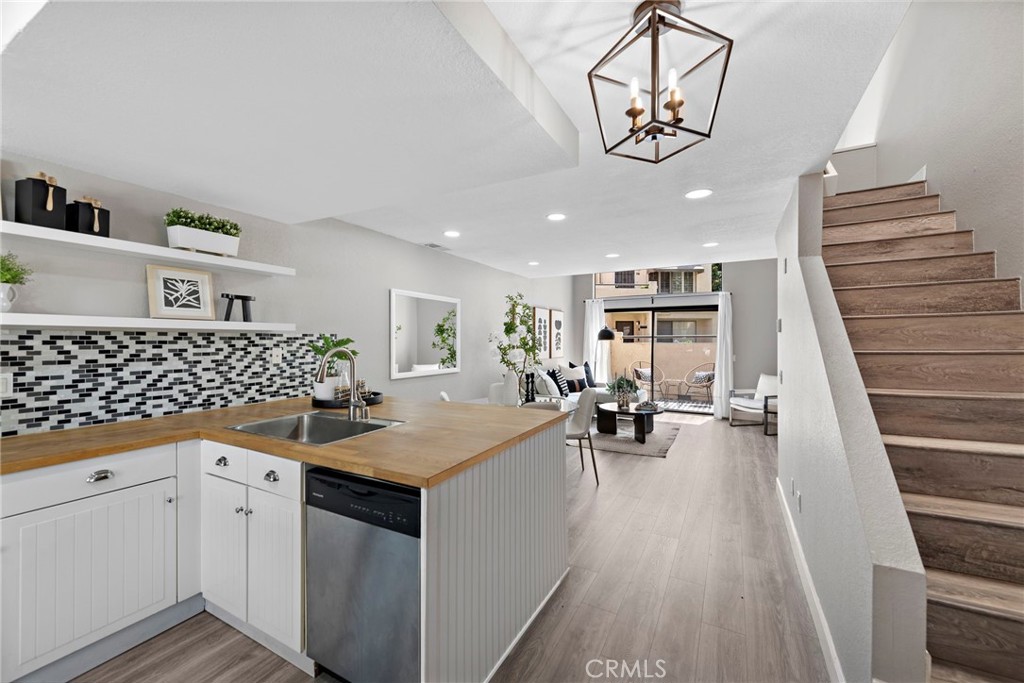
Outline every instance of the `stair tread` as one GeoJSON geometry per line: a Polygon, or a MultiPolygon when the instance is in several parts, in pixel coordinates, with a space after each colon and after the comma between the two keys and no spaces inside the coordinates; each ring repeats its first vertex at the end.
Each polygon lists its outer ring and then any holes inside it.
{"type": "Polygon", "coordinates": [[[926,574],[928,600],[950,606],[989,614],[1024,622],[1024,585],[971,575],[928,568],[926,574]]]}
{"type": "Polygon", "coordinates": [[[1024,354],[1024,350],[1018,349],[939,349],[935,350],[885,349],[861,350],[854,349],[854,354],[873,355],[893,354],[906,355],[941,355],[945,356],[988,355],[1020,355],[1024,354]]]}
{"type": "Polygon", "coordinates": [[[894,446],[928,450],[962,452],[966,453],[1024,458],[1024,444],[1015,444],[998,442],[963,440],[930,437],[882,434],[883,443],[887,446],[894,446]]]}
{"type": "Polygon", "coordinates": [[[1024,310],[1008,310],[1004,311],[976,311],[954,312],[907,313],[885,314],[853,315],[842,316],[844,320],[879,319],[916,318],[941,317],[972,316],[1011,315],[1024,315],[1024,310]]]}
{"type": "Polygon", "coordinates": [[[940,195],[936,193],[905,197],[901,197],[855,204],[847,205],[839,207],[824,208],[823,211],[832,211],[877,205],[890,204],[898,202],[914,201],[924,199],[938,198],[940,195]]]}
{"type": "Polygon", "coordinates": [[[929,516],[991,524],[1024,530],[1024,508],[1015,506],[913,493],[901,493],[907,512],[929,516]]]}
{"type": "Polygon", "coordinates": [[[868,387],[866,392],[870,395],[881,395],[903,397],[932,398],[979,400],[1024,400],[1024,392],[959,391],[955,393],[945,390],[908,389],[874,388],[868,387]]]}
{"type": "MultiPolygon", "coordinates": [[[[1006,278],[990,278],[959,280],[929,281],[919,282],[863,285],[840,287],[834,287],[832,291],[845,291],[878,289],[889,289],[913,287],[949,285],[957,285],[981,283],[1014,282],[1020,283],[1020,277],[1008,277],[1006,278]]],[[[847,265],[846,263],[832,265],[847,265]]]]}
{"type": "MultiPolygon", "coordinates": [[[[893,221],[940,215],[949,214],[955,214],[955,210],[944,210],[942,211],[936,211],[924,212],[916,214],[910,214],[889,218],[881,218],[869,219],[824,225],[823,228],[826,229],[868,223],[874,223],[888,221],[893,221]]],[[[847,207],[834,207],[837,208],[849,208],[847,207]]]]}
{"type": "Polygon", "coordinates": [[[857,190],[853,190],[842,192],[836,192],[833,196],[844,196],[889,189],[906,186],[922,184],[926,183],[926,180],[915,180],[905,182],[879,186],[857,190]]]}
{"type": "MultiPolygon", "coordinates": [[[[899,235],[869,240],[862,240],[842,242],[832,242],[828,244],[822,244],[823,248],[847,245],[865,245],[874,242],[886,242],[900,240],[918,240],[926,238],[933,238],[937,236],[960,234],[970,234],[974,232],[973,230],[946,230],[931,233],[910,235],[899,235]]],[[[827,228],[850,224],[832,224],[824,227],[827,228]]]]}
{"type": "Polygon", "coordinates": [[[930,681],[934,683],[1018,683],[1012,679],[953,663],[933,658],[930,681]]]}
{"type": "MultiPolygon", "coordinates": [[[[957,254],[946,254],[919,256],[904,257],[892,259],[881,259],[827,264],[825,268],[836,268],[850,266],[881,265],[897,264],[901,262],[927,260],[950,259],[959,259],[968,258],[974,256],[996,254],[996,251],[977,251],[957,254]]],[[[823,246],[833,246],[831,244],[823,246]]]]}

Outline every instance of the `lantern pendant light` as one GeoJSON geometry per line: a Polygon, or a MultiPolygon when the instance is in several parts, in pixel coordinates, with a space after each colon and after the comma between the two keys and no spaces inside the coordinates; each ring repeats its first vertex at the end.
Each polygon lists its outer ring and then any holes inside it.
{"type": "Polygon", "coordinates": [[[635,7],[632,26],[587,74],[606,154],[658,163],[710,138],[733,43],[731,39],[684,18],[681,0],[648,0],[635,7]]]}

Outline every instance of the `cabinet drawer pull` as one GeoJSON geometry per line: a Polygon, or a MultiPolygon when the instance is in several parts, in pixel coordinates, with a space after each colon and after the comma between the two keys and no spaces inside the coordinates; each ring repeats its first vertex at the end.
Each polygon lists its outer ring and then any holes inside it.
{"type": "Polygon", "coordinates": [[[264,477],[265,481],[270,482],[280,482],[280,477],[277,472],[273,470],[269,470],[264,477]]]}
{"type": "Polygon", "coordinates": [[[245,516],[248,516],[253,514],[253,510],[250,508],[244,511],[245,516]]]}
{"type": "Polygon", "coordinates": [[[229,462],[226,456],[221,456],[215,461],[214,465],[221,467],[225,467],[229,466],[229,462]]]}
{"type": "Polygon", "coordinates": [[[87,476],[86,481],[88,483],[94,483],[113,478],[115,473],[109,469],[102,469],[94,472],[87,476]]]}
{"type": "Polygon", "coordinates": [[[164,500],[166,500],[166,503],[170,504],[174,502],[174,498],[172,497],[168,497],[164,500]]]}
{"type": "Polygon", "coordinates": [[[243,512],[245,508],[241,506],[235,508],[235,512],[238,513],[239,513],[243,512]]]}

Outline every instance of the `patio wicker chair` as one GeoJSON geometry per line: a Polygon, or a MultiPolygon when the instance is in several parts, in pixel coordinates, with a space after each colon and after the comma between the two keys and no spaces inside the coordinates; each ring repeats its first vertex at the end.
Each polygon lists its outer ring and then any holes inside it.
{"type": "Polygon", "coordinates": [[[692,389],[703,389],[706,394],[707,401],[712,403],[712,389],[715,379],[715,362],[707,362],[699,365],[690,370],[685,377],[683,381],[687,388],[684,395],[688,397],[692,389]]]}
{"type": "Polygon", "coordinates": [[[660,393],[663,398],[665,396],[664,385],[666,378],[664,373],[658,366],[654,365],[647,361],[638,360],[633,362],[629,367],[630,374],[636,383],[641,387],[645,385],[649,386],[651,393],[650,400],[656,400],[657,396],[656,391],[660,393]]]}

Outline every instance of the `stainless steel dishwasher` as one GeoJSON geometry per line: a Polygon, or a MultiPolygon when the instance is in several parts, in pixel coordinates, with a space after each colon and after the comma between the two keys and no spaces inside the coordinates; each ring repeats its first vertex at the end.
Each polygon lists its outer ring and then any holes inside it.
{"type": "Polygon", "coordinates": [[[323,468],[311,468],[306,473],[307,579],[306,591],[307,655],[331,673],[354,683],[402,683],[420,680],[420,490],[323,468]]]}

